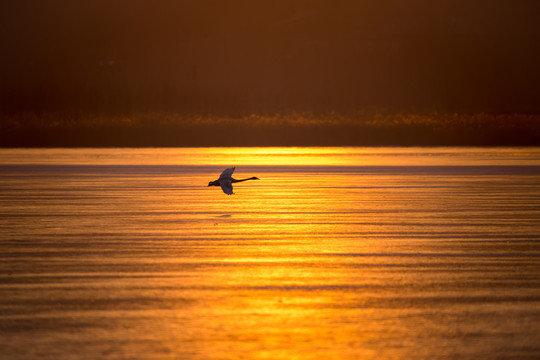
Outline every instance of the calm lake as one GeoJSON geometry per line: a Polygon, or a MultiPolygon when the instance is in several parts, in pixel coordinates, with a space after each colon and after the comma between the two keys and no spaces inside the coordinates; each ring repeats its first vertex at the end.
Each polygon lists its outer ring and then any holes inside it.
{"type": "Polygon", "coordinates": [[[0,359],[540,359],[540,148],[210,148],[156,149],[0,149],[0,359]],[[256,180],[234,184],[235,195],[228,196],[218,187],[207,187],[225,168],[236,166],[234,178],[260,177],[256,180]]]}

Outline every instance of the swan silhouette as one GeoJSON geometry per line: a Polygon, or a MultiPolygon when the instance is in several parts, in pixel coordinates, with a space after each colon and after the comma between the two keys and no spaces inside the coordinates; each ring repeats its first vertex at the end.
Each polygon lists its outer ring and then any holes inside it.
{"type": "Polygon", "coordinates": [[[255,177],[244,179],[239,180],[232,178],[232,175],[235,170],[235,167],[225,169],[217,180],[209,182],[208,186],[220,186],[225,194],[230,195],[234,194],[233,191],[232,183],[242,182],[249,180],[259,180],[259,178],[255,177]]]}

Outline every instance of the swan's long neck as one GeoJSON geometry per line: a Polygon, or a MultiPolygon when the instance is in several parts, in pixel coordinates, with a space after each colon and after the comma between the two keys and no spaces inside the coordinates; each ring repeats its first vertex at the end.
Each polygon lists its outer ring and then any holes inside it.
{"type": "Polygon", "coordinates": [[[249,180],[259,180],[259,178],[255,177],[250,177],[252,178],[240,179],[238,180],[233,178],[232,180],[231,178],[231,182],[234,183],[241,182],[249,180]]]}

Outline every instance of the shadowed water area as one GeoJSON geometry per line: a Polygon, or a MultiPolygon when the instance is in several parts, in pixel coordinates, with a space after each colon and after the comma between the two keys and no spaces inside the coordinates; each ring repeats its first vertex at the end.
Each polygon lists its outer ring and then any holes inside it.
{"type": "Polygon", "coordinates": [[[540,148],[196,148],[190,149],[0,149],[0,357],[8,359],[81,359],[112,358],[162,359],[434,359],[531,359],[540,357],[540,148]],[[218,187],[207,187],[227,167],[236,166],[235,178],[258,177],[262,180],[234,184],[235,195],[228,196],[218,187]]]}

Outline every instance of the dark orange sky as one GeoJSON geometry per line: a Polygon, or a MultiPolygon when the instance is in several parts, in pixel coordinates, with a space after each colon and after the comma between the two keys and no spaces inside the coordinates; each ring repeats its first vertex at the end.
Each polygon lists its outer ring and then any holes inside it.
{"type": "Polygon", "coordinates": [[[176,111],[224,114],[269,113],[292,111],[343,111],[357,110],[403,112],[443,111],[448,112],[538,112],[540,88],[540,2],[535,0],[481,1],[274,1],[164,1],[116,1],[48,0],[1,2],[0,17],[2,50],[0,72],[0,100],[3,111],[83,111],[87,112],[176,111]]]}
{"type": "Polygon", "coordinates": [[[202,0],[192,1],[170,0],[20,0],[0,2],[0,146],[85,146],[344,145],[540,145],[540,0],[397,0],[393,1],[349,0],[202,0]]]}

